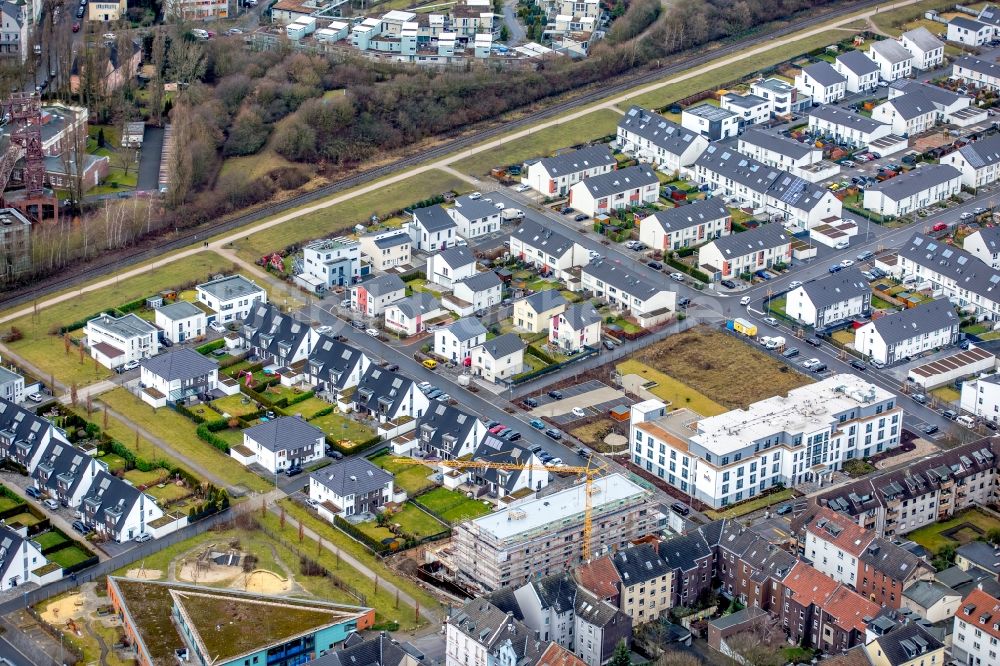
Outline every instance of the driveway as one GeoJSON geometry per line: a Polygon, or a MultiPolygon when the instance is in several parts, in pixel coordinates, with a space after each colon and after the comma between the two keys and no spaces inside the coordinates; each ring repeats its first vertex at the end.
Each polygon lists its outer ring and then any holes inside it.
{"type": "Polygon", "coordinates": [[[146,127],[144,134],[143,143],[140,155],[139,170],[137,184],[137,191],[159,191],[159,174],[164,136],[164,129],[156,127],[146,127]]]}
{"type": "Polygon", "coordinates": [[[516,14],[517,3],[516,0],[505,0],[503,7],[503,12],[504,22],[508,29],[509,37],[506,44],[510,46],[515,46],[525,41],[526,37],[526,32],[524,27],[520,22],[516,14]]]}

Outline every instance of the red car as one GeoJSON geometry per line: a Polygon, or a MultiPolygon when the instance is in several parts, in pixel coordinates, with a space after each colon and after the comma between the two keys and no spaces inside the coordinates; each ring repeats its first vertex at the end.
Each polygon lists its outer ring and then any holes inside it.
{"type": "Polygon", "coordinates": [[[489,430],[490,435],[491,434],[495,434],[506,428],[504,425],[500,424],[500,425],[495,426],[489,430]]]}
{"type": "Polygon", "coordinates": [[[933,226],[932,231],[936,232],[941,231],[942,231],[948,228],[947,224],[943,222],[939,222],[933,226]]]}
{"type": "Polygon", "coordinates": [[[72,26],[72,32],[77,33],[80,29],[80,23],[78,22],[74,22],[72,26]]]}

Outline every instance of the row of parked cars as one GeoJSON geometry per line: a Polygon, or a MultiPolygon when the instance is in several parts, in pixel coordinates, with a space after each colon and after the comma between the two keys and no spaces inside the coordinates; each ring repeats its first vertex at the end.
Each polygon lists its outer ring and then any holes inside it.
{"type": "Polygon", "coordinates": [[[418,384],[418,389],[430,399],[440,402],[448,402],[451,398],[450,394],[447,393],[426,381],[418,384]]]}

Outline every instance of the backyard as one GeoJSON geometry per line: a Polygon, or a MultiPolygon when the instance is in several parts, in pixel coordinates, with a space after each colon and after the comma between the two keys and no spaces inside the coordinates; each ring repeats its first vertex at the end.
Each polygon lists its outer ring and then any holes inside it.
{"type": "Polygon", "coordinates": [[[726,408],[681,382],[638,361],[629,360],[618,365],[617,370],[623,377],[632,374],[640,376],[655,384],[646,387],[649,392],[670,405],[675,409],[687,407],[703,416],[712,416],[727,412],[726,408]]]}
{"type": "Polygon", "coordinates": [[[490,503],[475,500],[467,497],[462,493],[439,487],[419,496],[416,501],[452,525],[490,513],[492,509],[490,503]]]}
{"type": "Polygon", "coordinates": [[[408,465],[392,461],[394,457],[391,453],[387,452],[371,458],[371,462],[391,473],[395,476],[395,486],[407,492],[408,496],[413,497],[425,490],[434,486],[433,482],[428,479],[432,472],[429,467],[422,465],[408,465]]]}
{"type": "MultiPolygon", "coordinates": [[[[400,510],[390,515],[387,521],[392,524],[397,524],[403,533],[409,534],[419,539],[441,533],[448,527],[432,516],[411,503],[407,501],[400,510]]],[[[367,532],[373,527],[381,532],[370,533],[380,540],[394,536],[387,528],[379,528],[375,522],[361,523],[357,526],[367,532]]]]}
{"type": "Polygon", "coordinates": [[[713,520],[717,520],[725,518],[736,518],[753,512],[791,499],[795,497],[794,489],[786,488],[767,495],[760,496],[754,499],[746,501],[732,507],[715,510],[708,509],[703,512],[713,520]]]}
{"type": "MultiPolygon", "coordinates": [[[[353,419],[346,415],[334,411],[323,416],[310,420],[311,424],[321,429],[332,439],[340,443],[348,449],[359,443],[367,441],[375,436],[375,431],[366,425],[353,419]]],[[[292,413],[298,412],[298,405],[294,405],[286,411],[292,413]]]]}
{"type": "Polygon", "coordinates": [[[55,563],[64,568],[73,566],[89,559],[92,555],[76,544],[51,552],[47,557],[50,561],[55,563]]]}
{"type": "Polygon", "coordinates": [[[947,521],[933,523],[909,533],[907,537],[927,549],[930,553],[935,554],[942,548],[949,545],[955,547],[983,537],[992,530],[1000,529],[1000,519],[978,508],[973,508],[956,515],[947,521]]]}

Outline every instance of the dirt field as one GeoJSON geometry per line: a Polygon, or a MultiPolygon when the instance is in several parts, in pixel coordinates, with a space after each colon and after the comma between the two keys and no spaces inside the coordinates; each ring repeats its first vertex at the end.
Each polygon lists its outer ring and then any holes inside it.
{"type": "Polygon", "coordinates": [[[785,394],[791,389],[810,383],[810,379],[731,336],[700,326],[678,335],[672,336],[635,354],[635,359],[667,374],[730,409],[743,408],[752,403],[779,394],[785,394]]]}
{"type": "Polygon", "coordinates": [[[126,572],[126,576],[130,578],[153,580],[160,580],[163,576],[163,571],[156,569],[131,569],[126,572]]]}
{"type": "Polygon", "coordinates": [[[273,572],[266,570],[259,569],[250,573],[246,580],[244,588],[246,591],[264,594],[278,594],[286,592],[291,589],[290,583],[273,572]]]}
{"type": "Polygon", "coordinates": [[[914,139],[914,147],[916,150],[923,151],[951,142],[953,139],[945,132],[934,132],[932,133],[920,136],[914,139]]]}

